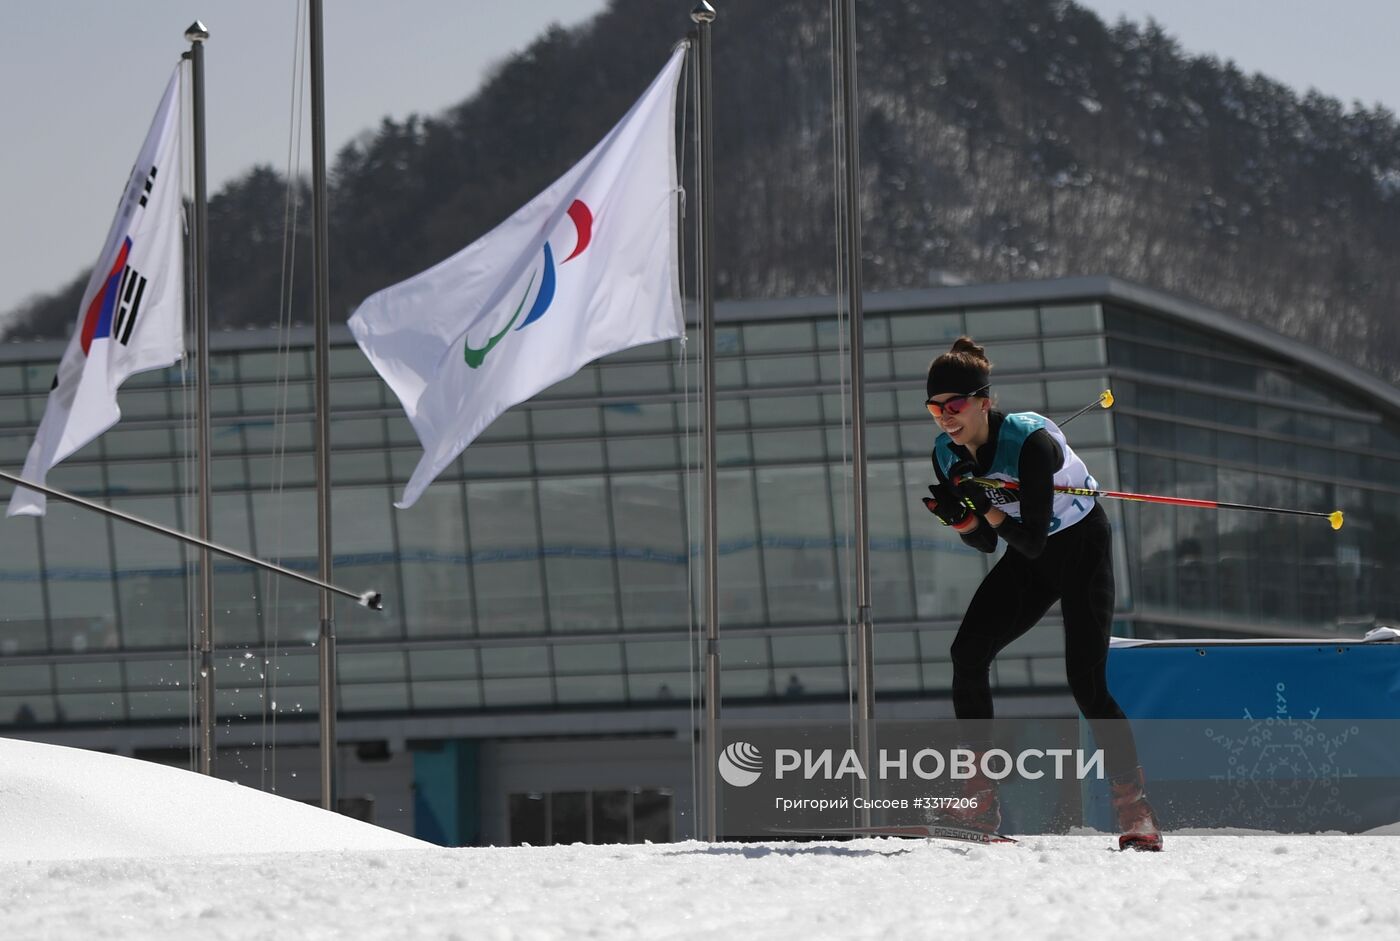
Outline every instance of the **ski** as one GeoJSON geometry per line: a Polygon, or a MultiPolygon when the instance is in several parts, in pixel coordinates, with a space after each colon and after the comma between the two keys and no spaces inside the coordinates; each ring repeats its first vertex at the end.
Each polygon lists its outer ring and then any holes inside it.
{"type": "Polygon", "coordinates": [[[966,828],[936,824],[923,825],[899,825],[860,827],[785,828],[768,828],[769,832],[808,835],[847,836],[885,836],[932,839],[943,839],[983,844],[1004,843],[1015,843],[1019,841],[998,832],[989,832],[966,828]]]}

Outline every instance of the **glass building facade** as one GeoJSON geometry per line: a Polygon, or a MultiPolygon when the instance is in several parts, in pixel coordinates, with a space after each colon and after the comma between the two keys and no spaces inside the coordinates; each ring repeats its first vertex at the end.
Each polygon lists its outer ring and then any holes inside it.
{"type": "MultiPolygon", "coordinates": [[[[1117,404],[1076,418],[1067,435],[1103,487],[1347,513],[1340,533],[1321,519],[1105,501],[1118,534],[1116,633],[1141,636],[1358,635],[1361,626],[1400,616],[1400,594],[1385,573],[1400,564],[1400,394],[1303,346],[1205,309],[1112,279],[1094,278],[872,295],[865,326],[869,516],[877,694],[883,700],[948,700],[950,639],[991,558],[965,548],[921,508],[935,428],[923,406],[926,365],[964,332],[988,347],[1000,407],[1065,418],[1111,387],[1117,404]]],[[[392,505],[421,455],[416,437],[392,396],[342,329],[331,352],[333,539],[336,583],[384,593],[385,612],[337,604],[341,710],[346,722],[394,719],[411,739],[433,720],[532,713],[547,732],[550,716],[686,709],[696,660],[690,637],[702,571],[698,364],[675,342],[615,354],[502,416],[406,511],[392,505]]],[[[721,304],[717,334],[721,644],[725,701],[771,707],[849,698],[850,476],[845,340],[826,299],[721,304]]],[[[191,713],[192,555],[165,539],[54,501],[45,520],[6,519],[0,527],[0,726],[77,731],[76,741],[106,742],[140,726],[186,727],[191,713]]],[[[212,355],[214,540],[314,574],[316,541],[309,333],[250,332],[217,336],[212,355]]],[[[316,593],[222,561],[215,574],[218,711],[224,723],[307,720],[316,713],[316,593]]],[[[186,531],[193,530],[192,380],[176,368],[133,377],[120,392],[123,422],[53,471],[51,484],[186,531]]],[[[0,350],[0,446],[6,466],[20,468],[42,413],[62,344],[21,344],[0,350]]],[[[1056,611],[997,660],[992,681],[1004,694],[1066,695],[1056,611]]]]}

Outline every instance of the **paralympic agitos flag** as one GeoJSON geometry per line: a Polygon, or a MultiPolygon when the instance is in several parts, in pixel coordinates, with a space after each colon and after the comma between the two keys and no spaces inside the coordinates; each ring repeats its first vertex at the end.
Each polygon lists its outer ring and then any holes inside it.
{"type": "Polygon", "coordinates": [[[430,483],[503,411],[568,377],[593,360],[630,347],[680,336],[684,330],[678,280],[678,188],[675,152],[675,98],[685,50],[678,48],[649,88],[605,138],[572,169],[486,235],[438,265],[367,298],[349,319],[349,327],[363,352],[398,397],[425,450],[397,506],[411,507],[430,483]]]}
{"type": "MultiPolygon", "coordinates": [[[[101,253],[84,292],[74,332],[60,362],[39,429],[27,457],[22,477],[43,484],[50,469],[114,425],[122,417],[115,398],[118,387],[132,374],[173,364],[183,356],[184,279],[183,274],[180,131],[180,68],[176,66],[132,171],[101,253]]],[[[44,494],[22,487],[15,490],[6,515],[43,515],[47,506],[44,494]]]]}

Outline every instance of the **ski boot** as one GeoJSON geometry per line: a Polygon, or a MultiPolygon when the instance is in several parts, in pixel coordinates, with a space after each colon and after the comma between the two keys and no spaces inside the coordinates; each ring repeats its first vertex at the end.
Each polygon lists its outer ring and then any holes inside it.
{"type": "Polygon", "coordinates": [[[1144,777],[1140,766],[1130,771],[1119,774],[1109,779],[1111,798],[1121,834],[1119,838],[1119,850],[1161,851],[1163,842],[1159,823],[1151,806],[1146,799],[1144,777]]]}

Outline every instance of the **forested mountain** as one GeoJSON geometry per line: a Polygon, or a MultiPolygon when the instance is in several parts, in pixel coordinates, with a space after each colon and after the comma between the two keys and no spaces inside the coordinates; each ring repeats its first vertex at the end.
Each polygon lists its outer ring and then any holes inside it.
{"type": "MultiPolygon", "coordinates": [[[[1400,377],[1400,264],[1400,126],[1392,113],[1297,91],[1214,58],[1190,55],[1155,24],[1106,23],[1069,0],[862,0],[858,7],[865,269],[869,290],[926,286],[948,271],[975,282],[1108,273],[1196,299],[1306,341],[1393,381],[1400,377]]],[[[331,171],[332,316],[342,320],[364,296],[441,260],[487,231],[586,153],[643,89],[689,24],[690,1],[615,0],[598,18],[574,30],[553,29],[499,67],[477,94],[439,115],[384,122],[342,150],[331,171]]],[[[714,28],[718,279],[723,297],[770,297],[830,292],[834,283],[829,5],[823,0],[725,0],[714,28]]],[[[210,202],[212,315],[224,327],[274,323],[281,293],[285,179],[258,167],[217,194],[210,202]]],[[[70,330],[85,277],[11,315],[11,337],[60,336],[70,330]]],[[[309,317],[309,211],[299,214],[295,309],[299,321],[309,317]]]]}

